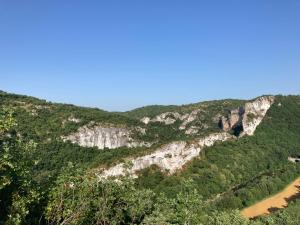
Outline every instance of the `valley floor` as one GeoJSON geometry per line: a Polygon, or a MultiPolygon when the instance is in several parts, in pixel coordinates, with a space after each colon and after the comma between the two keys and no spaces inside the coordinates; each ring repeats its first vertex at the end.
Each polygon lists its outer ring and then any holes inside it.
{"type": "Polygon", "coordinates": [[[277,209],[281,209],[287,207],[289,201],[292,200],[300,195],[300,177],[297,178],[297,179],[290,184],[283,190],[277,194],[273,196],[263,200],[247,208],[246,208],[242,211],[242,215],[248,218],[254,218],[263,215],[267,215],[271,213],[273,211],[277,209]]]}

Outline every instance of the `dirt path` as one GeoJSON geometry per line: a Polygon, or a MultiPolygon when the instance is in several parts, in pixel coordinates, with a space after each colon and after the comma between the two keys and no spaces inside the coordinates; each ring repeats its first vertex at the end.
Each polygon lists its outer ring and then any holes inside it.
{"type": "Polygon", "coordinates": [[[290,200],[295,197],[300,195],[300,177],[299,177],[292,183],[279,193],[271,197],[261,201],[241,211],[242,215],[248,218],[254,218],[261,215],[265,215],[269,214],[274,210],[283,208],[287,206],[289,201],[290,200]]]}

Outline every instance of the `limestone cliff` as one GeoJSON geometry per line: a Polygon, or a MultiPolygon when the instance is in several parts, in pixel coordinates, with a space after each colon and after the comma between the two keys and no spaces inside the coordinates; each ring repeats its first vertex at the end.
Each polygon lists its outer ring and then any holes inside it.
{"type": "Polygon", "coordinates": [[[241,107],[235,110],[231,110],[227,117],[221,117],[220,121],[220,125],[223,130],[227,132],[231,130],[234,130],[236,134],[240,136],[247,135],[253,135],[257,127],[261,122],[265,116],[268,110],[274,102],[274,96],[264,96],[256,99],[250,102],[246,103],[244,107],[241,107]]]}
{"type": "MultiPolygon", "coordinates": [[[[91,123],[85,126],[79,128],[77,132],[62,138],[65,140],[68,140],[81,146],[86,147],[97,147],[100,149],[108,148],[109,149],[113,149],[121,147],[127,147],[150,146],[149,143],[134,141],[132,137],[132,130],[122,127],[116,127],[91,123]]],[[[143,134],[145,131],[141,129],[137,130],[143,134]]]]}
{"type": "Polygon", "coordinates": [[[146,124],[150,123],[151,122],[159,122],[163,123],[167,125],[175,123],[177,119],[180,119],[181,121],[181,115],[177,112],[165,112],[167,113],[163,113],[159,115],[158,115],[151,119],[152,118],[146,117],[142,118],[141,121],[142,122],[146,124]]]}
{"type": "Polygon", "coordinates": [[[274,102],[275,98],[274,96],[265,96],[258,98],[251,102],[246,103],[245,107],[245,111],[242,122],[243,130],[242,134],[240,135],[253,135],[257,127],[262,121],[266,114],[269,109],[274,102]]]}
{"type": "MultiPolygon", "coordinates": [[[[181,114],[177,112],[169,112],[163,113],[154,117],[155,118],[143,117],[140,121],[144,123],[144,124],[148,124],[152,122],[160,122],[165,124],[168,125],[175,123],[178,120],[182,121],[181,125],[179,127],[180,130],[185,130],[187,125],[197,119],[198,115],[201,111],[201,109],[196,109],[189,113],[183,114],[181,114]]],[[[198,133],[197,132],[194,126],[192,133],[191,130],[186,132],[186,134],[198,133]]]]}
{"type": "Polygon", "coordinates": [[[221,128],[225,131],[227,132],[233,129],[237,126],[242,123],[242,119],[245,112],[244,107],[240,107],[239,109],[231,110],[228,116],[228,117],[221,116],[221,128]]]}
{"type": "Polygon", "coordinates": [[[202,149],[206,147],[212,146],[215,142],[220,141],[225,141],[235,137],[227,133],[223,132],[224,133],[216,133],[209,135],[206,137],[195,140],[192,144],[189,144],[185,141],[178,141],[170,143],[159,148],[151,154],[136,158],[129,161],[129,163],[121,163],[115,166],[96,174],[101,179],[105,178],[112,177],[122,176],[126,174],[134,176],[136,172],[154,165],[158,166],[162,171],[166,171],[170,174],[174,173],[177,170],[182,168],[182,166],[192,159],[198,156],[202,149]]]}

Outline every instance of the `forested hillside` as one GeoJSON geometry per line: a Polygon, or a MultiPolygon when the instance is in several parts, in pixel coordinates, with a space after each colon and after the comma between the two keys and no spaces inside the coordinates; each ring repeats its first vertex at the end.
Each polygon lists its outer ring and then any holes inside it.
{"type": "MultiPolygon", "coordinates": [[[[0,151],[0,224],[225,224],[299,224],[300,218],[296,211],[300,209],[300,203],[296,197],[287,209],[280,210],[266,217],[249,220],[241,216],[240,210],[264,198],[277,192],[300,175],[300,163],[289,162],[287,157],[300,157],[300,96],[275,96],[274,101],[252,136],[235,131],[247,123],[241,110],[247,103],[255,105],[255,100],[250,101],[238,100],[220,100],[180,106],[150,106],[123,113],[113,113],[93,108],[87,108],[49,102],[35,98],[0,92],[0,151]],[[100,179],[97,172],[120,165],[130,170],[132,159],[153,154],[172,143],[185,143],[185,147],[193,146],[200,151],[198,156],[194,155],[174,173],[164,170],[160,167],[147,161],[149,165],[132,176],[120,176],[116,182],[114,178],[100,179]],[[231,138],[198,147],[196,141],[201,140],[210,134],[227,133],[231,138]],[[229,121],[230,129],[224,130],[224,122],[229,121]],[[111,139],[103,142],[99,148],[100,137],[111,139]]],[[[247,119],[255,121],[259,117],[249,113],[247,119]]],[[[163,158],[172,158],[169,154],[163,158]]]]}

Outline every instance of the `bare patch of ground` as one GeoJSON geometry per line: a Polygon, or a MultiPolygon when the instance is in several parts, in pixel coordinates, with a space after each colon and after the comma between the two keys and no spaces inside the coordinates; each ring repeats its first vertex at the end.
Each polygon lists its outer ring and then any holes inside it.
{"type": "Polygon", "coordinates": [[[259,202],[247,208],[246,208],[241,212],[244,217],[249,218],[253,218],[264,215],[267,215],[279,209],[281,209],[287,207],[288,203],[293,200],[300,197],[300,177],[290,184],[283,190],[277,194],[273,196],[259,202]]]}

